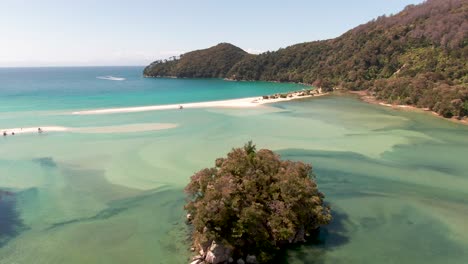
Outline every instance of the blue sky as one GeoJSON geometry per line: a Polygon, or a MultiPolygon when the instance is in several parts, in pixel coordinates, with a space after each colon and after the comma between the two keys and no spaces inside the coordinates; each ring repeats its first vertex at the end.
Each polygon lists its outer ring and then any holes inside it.
{"type": "Polygon", "coordinates": [[[423,0],[285,0],[281,1],[243,0],[234,1],[210,0],[187,1],[171,0],[134,0],[130,1],[110,0],[0,0],[0,67],[35,66],[131,65],[144,65],[156,59],[164,58],[195,49],[205,48],[221,42],[230,42],[250,52],[259,52],[276,49],[300,42],[333,38],[358,25],[366,22],[380,15],[396,13],[409,4],[420,4],[423,0]]]}

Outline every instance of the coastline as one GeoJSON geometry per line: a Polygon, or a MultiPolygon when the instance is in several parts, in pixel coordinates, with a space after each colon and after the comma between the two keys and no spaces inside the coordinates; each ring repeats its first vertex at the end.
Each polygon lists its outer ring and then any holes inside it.
{"type": "MultiPolygon", "coordinates": [[[[399,105],[389,104],[377,99],[373,96],[369,95],[366,91],[352,91],[336,90],[332,92],[322,92],[321,89],[305,90],[292,92],[285,94],[276,94],[272,95],[225,100],[198,102],[179,104],[156,105],[116,108],[98,109],[77,111],[68,113],[72,115],[102,115],[107,114],[130,113],[165,110],[179,110],[195,108],[230,108],[234,109],[239,108],[254,108],[269,104],[323,96],[332,94],[341,95],[350,94],[358,97],[361,101],[372,104],[388,107],[397,110],[424,112],[428,113],[439,118],[463,125],[468,125],[468,119],[446,118],[426,108],[420,108],[409,105],[399,105]]],[[[40,126],[41,132],[37,131],[39,127],[7,128],[0,128],[0,133],[5,136],[25,134],[40,134],[46,132],[64,132],[87,133],[126,133],[152,131],[175,128],[179,124],[166,123],[168,124],[152,123],[144,124],[132,124],[116,126],[88,127],[40,126]]]]}
{"type": "Polygon", "coordinates": [[[468,120],[466,117],[462,119],[458,119],[454,117],[450,118],[448,118],[444,117],[437,113],[427,108],[420,108],[415,106],[409,105],[400,105],[385,103],[384,101],[380,100],[379,100],[374,96],[368,94],[367,91],[346,91],[346,93],[347,93],[358,96],[360,100],[361,100],[367,103],[374,104],[382,106],[389,107],[395,110],[403,110],[421,112],[429,113],[432,115],[445,120],[460,124],[467,125],[468,125],[468,120]]]}
{"type": "MultiPolygon", "coordinates": [[[[320,96],[332,94],[342,93],[346,93],[358,96],[360,100],[361,100],[367,103],[379,105],[391,108],[397,110],[403,110],[425,112],[429,112],[436,117],[456,123],[466,125],[468,125],[468,117],[464,117],[463,119],[459,119],[455,117],[447,118],[427,108],[422,108],[411,105],[402,105],[390,104],[378,99],[373,96],[368,94],[367,91],[356,91],[344,90],[336,88],[331,92],[323,93],[315,94],[315,96],[320,96]]],[[[154,76],[144,75],[145,78],[181,78],[176,76],[154,76]]],[[[223,80],[236,82],[237,81],[256,81],[254,80],[238,80],[230,78],[223,78],[223,80]]],[[[293,100],[291,99],[288,100],[284,98],[282,100],[267,102],[263,102],[259,104],[273,103],[277,102],[293,100]]],[[[289,82],[285,83],[291,83],[300,84],[308,86],[311,86],[311,84],[305,83],[289,82]]],[[[239,99],[227,100],[230,101],[248,99],[252,98],[243,98],[239,99]]],[[[262,80],[267,82],[278,83],[282,83],[279,81],[268,81],[262,80]]],[[[308,96],[306,97],[300,97],[303,98],[313,97],[312,96],[308,96]]],[[[213,106],[208,107],[223,107],[221,106],[213,106]]],[[[292,99],[298,99],[297,97],[292,99]]],[[[253,107],[252,105],[247,107],[253,107]]],[[[155,110],[160,110],[159,108],[155,110]]],[[[150,109],[146,111],[151,111],[150,109]]]]}
{"type": "Polygon", "coordinates": [[[213,101],[199,102],[175,104],[142,106],[132,107],[114,108],[87,110],[77,111],[70,113],[73,115],[95,115],[106,114],[129,113],[164,110],[179,110],[197,108],[252,108],[272,103],[282,102],[300,99],[316,97],[327,95],[330,93],[323,93],[318,90],[312,90],[318,92],[310,92],[311,90],[306,90],[302,91],[297,91],[286,94],[277,94],[268,96],[250,97],[237,99],[213,101]],[[309,91],[306,95],[305,91],[309,91]]]}
{"type": "MultiPolygon", "coordinates": [[[[156,105],[131,107],[100,109],[76,111],[68,114],[75,115],[94,115],[141,112],[163,110],[180,110],[194,108],[254,108],[268,104],[323,96],[331,94],[328,92],[322,92],[321,89],[302,89],[304,90],[286,93],[253,97],[226,100],[199,102],[180,104],[156,105]]],[[[51,132],[95,133],[127,133],[152,131],[175,128],[179,124],[167,123],[146,123],[142,124],[131,124],[115,126],[87,127],[75,127],[53,126],[48,125],[44,126],[30,127],[4,128],[0,128],[0,132],[4,137],[25,134],[39,134],[51,132]]]]}

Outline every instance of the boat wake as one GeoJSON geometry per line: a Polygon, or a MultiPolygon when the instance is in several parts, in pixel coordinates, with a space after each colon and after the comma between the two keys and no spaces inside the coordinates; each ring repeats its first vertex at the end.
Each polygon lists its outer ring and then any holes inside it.
{"type": "Polygon", "coordinates": [[[98,78],[96,79],[108,80],[117,81],[121,81],[125,80],[125,78],[112,76],[99,76],[95,78],[98,78]]]}

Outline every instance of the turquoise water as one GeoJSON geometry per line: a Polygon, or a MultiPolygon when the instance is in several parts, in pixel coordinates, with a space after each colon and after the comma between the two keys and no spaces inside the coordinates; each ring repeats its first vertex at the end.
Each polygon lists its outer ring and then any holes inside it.
{"type": "Polygon", "coordinates": [[[467,161],[468,128],[424,113],[398,111],[361,102],[353,97],[329,96],[277,104],[251,109],[192,109],[85,116],[70,115],[70,110],[214,100],[259,95],[303,88],[297,85],[206,80],[145,79],[140,77],[141,68],[123,68],[0,69],[0,128],[45,126],[100,127],[134,124],[177,123],[175,128],[144,132],[108,133],[53,133],[16,135],[0,139],[0,189],[11,192],[0,200],[0,263],[186,263],[190,255],[183,210],[184,196],[182,189],[196,170],[213,165],[214,159],[251,139],[260,147],[277,150],[283,157],[312,163],[320,187],[333,209],[335,222],[321,230],[318,240],[282,252],[278,263],[468,263],[468,165],[467,161]],[[100,80],[95,77],[108,75],[127,78],[123,81],[100,80]]]}
{"type": "Polygon", "coordinates": [[[11,68],[0,68],[0,112],[73,109],[99,108],[133,106],[167,104],[207,101],[255,96],[298,89],[303,87],[293,84],[277,84],[265,82],[228,82],[217,79],[159,79],[143,78],[142,73],[142,67],[86,67],[84,68],[29,68],[25,69],[11,68]],[[109,75],[126,79],[122,81],[117,81],[98,79],[100,77],[109,75]]]}

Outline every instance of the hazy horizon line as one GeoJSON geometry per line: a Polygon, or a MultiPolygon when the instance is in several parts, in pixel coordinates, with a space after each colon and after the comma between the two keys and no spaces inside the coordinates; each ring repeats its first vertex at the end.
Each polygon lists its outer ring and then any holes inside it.
{"type": "Polygon", "coordinates": [[[53,65],[51,66],[0,66],[0,69],[4,69],[21,68],[90,68],[109,67],[145,67],[148,65],[53,65]]]}

